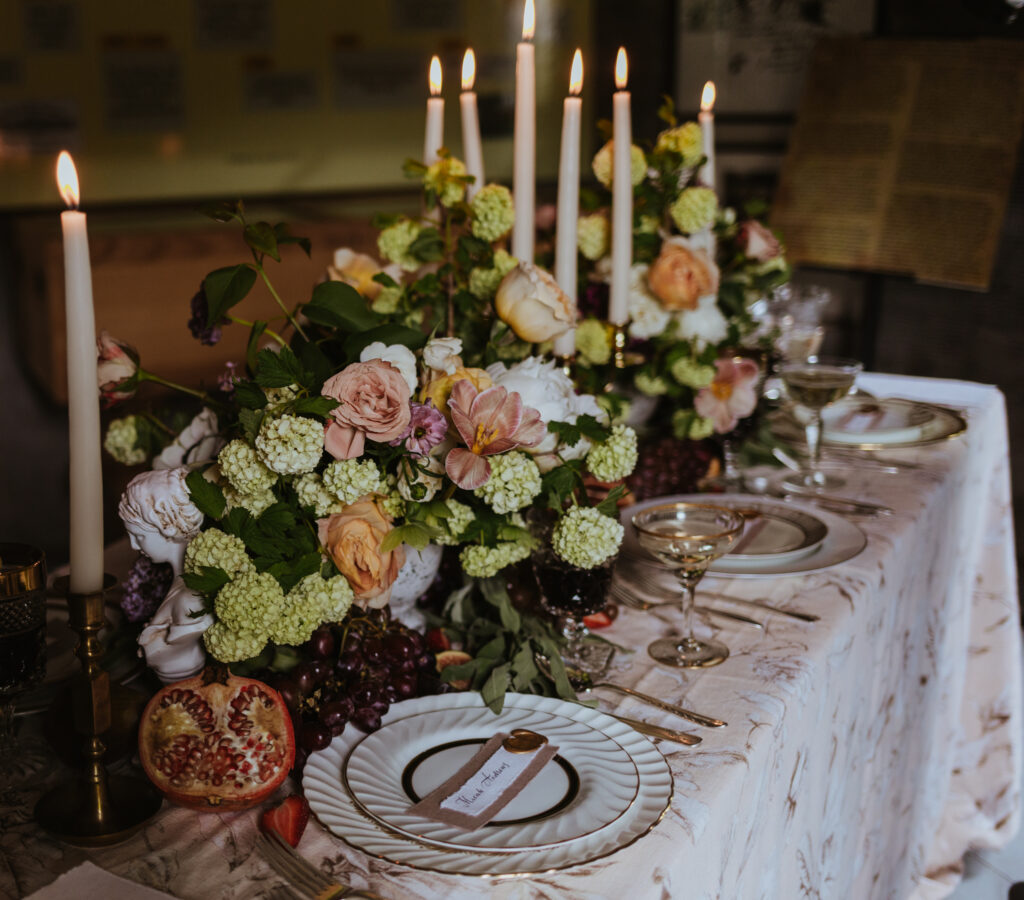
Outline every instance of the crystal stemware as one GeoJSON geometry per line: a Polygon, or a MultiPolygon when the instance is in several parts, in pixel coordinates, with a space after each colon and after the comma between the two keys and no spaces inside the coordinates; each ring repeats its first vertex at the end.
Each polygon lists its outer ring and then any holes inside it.
{"type": "Polygon", "coordinates": [[[585,616],[599,612],[605,608],[614,573],[615,556],[610,558],[597,567],[586,569],[572,565],[557,556],[549,544],[542,544],[532,555],[531,560],[534,573],[540,588],[542,606],[559,619],[559,625],[566,642],[562,657],[567,666],[596,676],[607,669],[614,649],[609,645],[586,643],[589,631],[583,620],[585,616]]]}
{"type": "Polygon", "coordinates": [[[16,699],[22,692],[43,681],[46,665],[46,613],[45,590],[46,578],[45,557],[41,550],[25,544],[0,543],[0,754],[12,761],[16,755],[13,720],[16,699]]]}
{"type": "Polygon", "coordinates": [[[677,502],[656,505],[636,513],[632,520],[640,545],[664,564],[674,569],[681,585],[681,609],[684,619],[683,636],[658,639],[648,647],[648,654],[658,662],[676,667],[700,668],[713,666],[725,661],[730,651],[721,641],[697,639],[693,627],[695,589],[711,563],[726,553],[742,532],[744,521],[742,515],[731,509],[704,504],[677,502]]]}
{"type": "Polygon", "coordinates": [[[843,486],[845,482],[843,478],[822,471],[820,466],[823,425],[822,413],[825,408],[846,396],[853,388],[856,377],[862,370],[862,364],[855,360],[830,357],[813,357],[785,363],[778,369],[786,395],[795,404],[811,414],[805,426],[809,465],[806,472],[796,473],[783,481],[783,486],[799,490],[828,490],[843,486]]]}

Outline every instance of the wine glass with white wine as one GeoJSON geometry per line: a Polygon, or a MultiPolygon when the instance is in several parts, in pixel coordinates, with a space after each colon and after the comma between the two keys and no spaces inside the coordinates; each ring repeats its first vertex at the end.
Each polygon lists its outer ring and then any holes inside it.
{"type": "Polygon", "coordinates": [[[823,432],[823,410],[844,397],[852,390],[856,378],[863,368],[860,362],[850,359],[831,357],[811,357],[803,360],[787,362],[781,365],[778,371],[786,396],[795,404],[812,414],[805,427],[809,466],[806,471],[794,474],[783,481],[783,486],[798,490],[824,491],[843,486],[843,478],[821,471],[821,447],[823,432]]]}
{"type": "Polygon", "coordinates": [[[744,521],[742,514],[730,509],[706,504],[676,502],[651,506],[635,514],[632,519],[638,541],[643,548],[675,571],[682,588],[681,605],[684,621],[683,635],[655,640],[648,648],[649,656],[666,665],[687,668],[702,668],[717,665],[728,657],[729,649],[718,640],[698,640],[693,631],[694,599],[696,587],[713,561],[726,553],[742,532],[744,521]]]}

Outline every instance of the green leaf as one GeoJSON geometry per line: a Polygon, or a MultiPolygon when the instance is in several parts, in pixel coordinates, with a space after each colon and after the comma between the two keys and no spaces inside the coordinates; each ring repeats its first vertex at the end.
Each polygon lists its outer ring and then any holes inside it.
{"type": "Polygon", "coordinates": [[[204,595],[213,595],[222,587],[231,581],[230,577],[225,571],[218,567],[202,566],[196,573],[185,573],[182,577],[183,581],[188,588],[204,595]]]}
{"type": "Polygon", "coordinates": [[[314,289],[310,302],[304,305],[302,309],[304,315],[313,322],[349,332],[356,332],[372,328],[382,322],[381,317],[371,310],[366,299],[350,285],[337,281],[328,281],[318,284],[314,289]]]}
{"type": "Polygon", "coordinates": [[[407,544],[417,550],[422,550],[429,544],[432,532],[418,522],[412,522],[407,524],[393,528],[382,541],[380,546],[381,552],[389,552],[397,548],[403,543],[407,544]]]}
{"type": "Polygon", "coordinates": [[[257,364],[255,370],[254,379],[260,386],[265,388],[286,387],[294,384],[303,385],[307,378],[302,365],[292,350],[287,347],[282,347],[278,353],[268,349],[261,350],[257,356],[257,364]]]}
{"type": "Polygon", "coordinates": [[[321,417],[325,417],[334,409],[339,405],[339,401],[333,399],[328,397],[319,396],[301,398],[293,401],[290,408],[293,413],[297,415],[313,415],[321,417]]]}
{"type": "Polygon", "coordinates": [[[577,417],[576,425],[580,430],[584,436],[595,442],[603,442],[607,440],[610,435],[610,429],[603,425],[595,418],[588,414],[584,414],[577,417]]]}
{"type": "Polygon", "coordinates": [[[253,409],[241,408],[238,414],[239,424],[247,441],[253,443],[262,423],[264,417],[264,413],[253,409]]]}
{"type": "Polygon", "coordinates": [[[268,325],[267,321],[258,320],[253,323],[248,340],[246,355],[246,361],[250,371],[255,370],[257,354],[259,350],[259,339],[263,334],[268,325]]]}
{"type": "Polygon", "coordinates": [[[429,226],[429,228],[423,228],[409,246],[407,252],[415,258],[423,262],[435,262],[444,260],[444,246],[443,241],[437,229],[429,226]]]}
{"type": "Polygon", "coordinates": [[[247,381],[242,381],[235,385],[234,395],[239,404],[245,408],[254,410],[263,409],[267,404],[267,397],[257,384],[247,381]]]}
{"type": "Polygon", "coordinates": [[[272,533],[276,531],[284,531],[292,527],[296,523],[295,515],[288,505],[282,502],[277,502],[266,509],[258,519],[260,529],[266,533],[272,533]]]}
{"type": "Polygon", "coordinates": [[[242,507],[233,507],[224,518],[221,524],[221,528],[227,533],[245,539],[244,535],[247,529],[251,527],[253,522],[252,514],[242,507]]]}
{"type": "Polygon", "coordinates": [[[527,641],[517,652],[512,660],[513,676],[513,688],[519,692],[523,692],[538,675],[538,671],[533,654],[532,646],[527,641]]]}
{"type": "Polygon", "coordinates": [[[267,570],[278,582],[285,594],[292,589],[303,578],[318,571],[321,563],[321,557],[319,553],[312,553],[303,556],[297,560],[291,559],[282,561],[270,566],[267,570]]]}
{"type": "Polygon", "coordinates": [[[284,223],[277,223],[274,227],[274,232],[276,236],[278,245],[297,245],[301,247],[308,258],[311,254],[311,242],[309,238],[305,237],[291,235],[288,225],[284,223]]]}
{"type": "Polygon", "coordinates": [[[508,662],[493,669],[481,690],[481,700],[496,714],[500,713],[503,707],[504,695],[508,687],[510,666],[508,662]]]}
{"type": "Polygon", "coordinates": [[[255,270],[248,265],[240,265],[218,269],[208,274],[203,281],[203,289],[208,301],[208,309],[207,326],[219,323],[228,311],[247,296],[257,277],[255,270]]]}
{"type": "Polygon", "coordinates": [[[402,170],[407,178],[420,178],[427,172],[427,166],[422,162],[411,158],[407,158],[402,165],[402,170]]]}
{"type": "Polygon", "coordinates": [[[613,488],[606,497],[595,507],[600,513],[614,519],[618,518],[618,502],[624,495],[626,491],[626,486],[621,484],[613,488]]]}
{"type": "Polygon", "coordinates": [[[662,94],[663,101],[657,112],[658,117],[667,124],[670,128],[674,128],[677,123],[674,106],[674,100],[669,94],[662,94]]]}
{"type": "Polygon", "coordinates": [[[506,641],[504,635],[498,635],[476,651],[475,656],[480,659],[485,659],[496,660],[504,658],[506,650],[506,641]]]}
{"type": "Polygon", "coordinates": [[[379,230],[385,229],[397,223],[403,217],[399,214],[394,213],[390,214],[378,213],[372,217],[371,223],[373,228],[379,230]]]}
{"type": "Polygon", "coordinates": [[[213,519],[218,520],[223,516],[226,505],[226,501],[220,487],[206,480],[200,470],[193,470],[186,476],[186,485],[193,502],[203,514],[213,519]]]}
{"type": "Polygon", "coordinates": [[[296,352],[304,368],[313,375],[313,379],[309,387],[314,393],[318,393],[324,382],[332,376],[334,369],[332,362],[319,346],[311,341],[297,343],[296,352]]]}
{"type": "Polygon", "coordinates": [[[243,233],[244,239],[248,246],[257,253],[268,255],[279,262],[280,258],[278,247],[278,239],[273,226],[266,222],[259,222],[246,226],[243,233]]]}
{"type": "Polygon", "coordinates": [[[202,213],[215,221],[222,223],[226,223],[235,220],[241,221],[241,207],[239,203],[225,202],[206,204],[202,209],[202,213]]]}

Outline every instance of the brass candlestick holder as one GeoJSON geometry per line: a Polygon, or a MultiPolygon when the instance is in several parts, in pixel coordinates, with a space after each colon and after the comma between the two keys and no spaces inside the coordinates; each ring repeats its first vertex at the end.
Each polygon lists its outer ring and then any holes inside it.
{"type": "Polygon", "coordinates": [[[76,652],[83,666],[73,689],[76,730],[85,737],[83,768],[71,781],[56,788],[42,797],[35,807],[35,819],[49,832],[67,843],[89,847],[113,845],[127,839],[160,809],[162,798],[149,782],[139,778],[108,775],[102,759],[106,749],[102,736],[111,726],[110,677],[100,664],[103,651],[98,635],[105,622],[104,595],[117,581],[107,573],[102,590],[85,594],[71,593],[68,577],[56,579],[55,588],[67,597],[70,627],[80,636],[76,652]]]}
{"type": "Polygon", "coordinates": [[[556,366],[567,376],[571,378],[573,377],[574,371],[575,355],[556,355],[555,358],[556,366]]]}
{"type": "Polygon", "coordinates": [[[628,367],[640,365],[644,360],[642,354],[626,352],[626,348],[628,341],[628,324],[612,324],[612,361],[615,369],[622,370],[628,367]]]}

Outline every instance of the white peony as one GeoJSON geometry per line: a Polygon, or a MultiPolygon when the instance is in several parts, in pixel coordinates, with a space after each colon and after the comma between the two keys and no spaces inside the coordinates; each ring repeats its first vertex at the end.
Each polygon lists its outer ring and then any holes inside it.
{"type": "Polygon", "coordinates": [[[408,385],[411,394],[415,393],[417,386],[417,367],[415,355],[408,347],[400,344],[386,345],[382,342],[377,341],[366,346],[360,355],[360,362],[366,362],[375,359],[379,359],[392,365],[400,372],[408,385]]]}
{"type": "Polygon", "coordinates": [[[153,460],[152,469],[169,469],[206,462],[215,457],[225,443],[218,431],[217,415],[211,410],[205,407],[174,440],[153,460]]]}
{"type": "Polygon", "coordinates": [[[431,369],[451,375],[461,366],[462,340],[457,337],[432,338],[423,349],[423,359],[426,366],[431,369]]]}
{"type": "Polygon", "coordinates": [[[724,340],[728,333],[728,322],[717,304],[717,297],[711,293],[699,298],[697,308],[689,311],[685,310],[677,314],[679,325],[679,333],[682,338],[695,341],[698,352],[702,351],[708,344],[716,344],[724,340]]]}
{"type": "MultiPolygon", "coordinates": [[[[510,368],[500,362],[492,364],[487,370],[494,383],[520,395],[524,406],[536,409],[545,423],[552,421],[575,423],[579,415],[588,414],[603,422],[607,418],[592,395],[576,393],[571,379],[552,361],[545,362],[539,357],[529,357],[510,368]]],[[[549,471],[558,462],[553,453],[558,445],[558,436],[550,433],[537,445],[523,450],[533,455],[542,472],[549,471]]],[[[559,453],[563,460],[582,458],[590,450],[590,443],[584,438],[574,446],[560,449],[559,453]]]]}
{"type": "Polygon", "coordinates": [[[636,264],[631,267],[630,274],[628,302],[628,311],[630,319],[629,336],[638,339],[647,339],[663,333],[671,320],[671,315],[651,293],[647,285],[648,266],[644,264],[636,264]]]}

